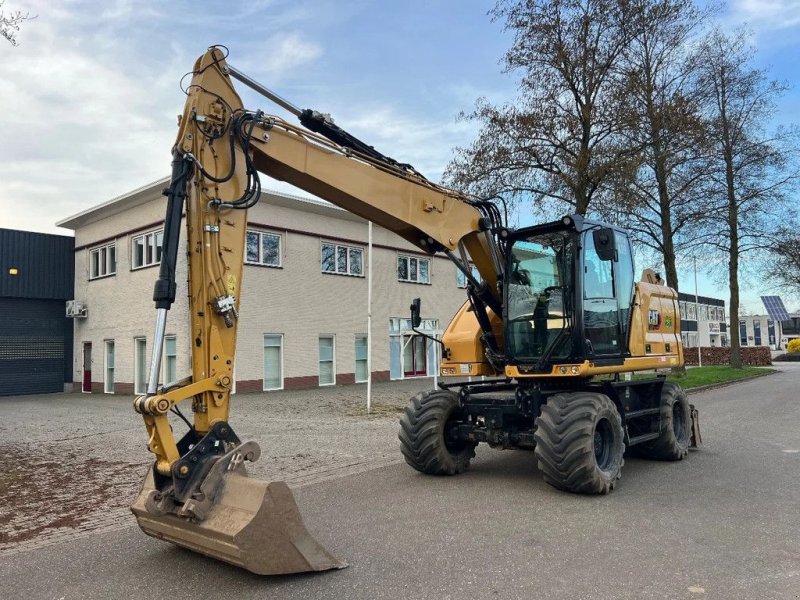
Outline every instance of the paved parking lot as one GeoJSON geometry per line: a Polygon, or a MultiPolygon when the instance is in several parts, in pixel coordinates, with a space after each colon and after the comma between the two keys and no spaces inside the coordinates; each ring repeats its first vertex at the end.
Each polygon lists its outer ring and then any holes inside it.
{"type": "Polygon", "coordinates": [[[560,493],[542,482],[529,452],[503,452],[481,447],[471,470],[459,477],[435,478],[419,475],[400,462],[396,438],[396,410],[414,390],[412,384],[377,386],[378,416],[364,417],[362,387],[239,397],[233,423],[240,422],[239,437],[257,439],[265,450],[254,475],[288,480],[310,530],[327,548],[352,566],[332,573],[272,578],[258,577],[149,538],[138,532],[126,507],[149,460],[141,424],[125,398],[75,396],[5,399],[0,403],[1,475],[0,493],[0,597],[63,598],[196,597],[202,595],[243,598],[645,598],[800,599],[800,397],[796,394],[800,368],[786,364],[777,375],[691,396],[700,409],[706,446],[681,463],[663,463],[627,458],[620,487],[608,497],[587,497],[560,493]]]}

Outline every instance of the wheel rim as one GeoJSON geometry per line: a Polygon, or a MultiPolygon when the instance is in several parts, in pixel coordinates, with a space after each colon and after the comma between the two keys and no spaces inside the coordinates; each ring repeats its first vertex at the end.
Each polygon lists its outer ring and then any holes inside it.
{"type": "Polygon", "coordinates": [[[597,424],[595,428],[593,439],[594,454],[597,465],[601,470],[607,470],[611,465],[613,457],[614,434],[610,423],[607,419],[603,418],[597,424]]]}
{"type": "Polygon", "coordinates": [[[683,440],[686,434],[686,429],[685,425],[684,412],[682,406],[679,402],[674,402],[672,410],[672,419],[673,429],[676,439],[683,440]]]}

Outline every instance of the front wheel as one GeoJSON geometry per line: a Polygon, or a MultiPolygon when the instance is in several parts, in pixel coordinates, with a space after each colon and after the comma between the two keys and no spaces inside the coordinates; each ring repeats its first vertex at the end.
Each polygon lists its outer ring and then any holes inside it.
{"type": "Polygon", "coordinates": [[[458,397],[456,393],[446,390],[434,390],[418,394],[410,400],[400,420],[400,429],[399,436],[402,452],[407,463],[415,469],[426,474],[441,475],[452,475],[460,473],[468,468],[471,460],[475,455],[476,442],[448,440],[447,429],[458,420],[458,397]]]}
{"type": "Polygon", "coordinates": [[[548,399],[537,419],[535,437],[536,443],[535,456],[545,481],[556,488],[571,492],[589,494],[605,494],[611,491],[620,477],[625,447],[623,429],[620,415],[612,400],[604,394],[589,392],[555,394],[548,399]]]}

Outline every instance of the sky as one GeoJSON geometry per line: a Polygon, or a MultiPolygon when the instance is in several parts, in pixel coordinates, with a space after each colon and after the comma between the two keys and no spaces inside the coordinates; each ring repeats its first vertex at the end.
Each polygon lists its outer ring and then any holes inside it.
{"type": "MultiPolygon", "coordinates": [[[[168,175],[177,117],[185,101],[178,81],[210,44],[224,44],[231,50],[228,62],[298,106],[332,114],[338,124],[390,156],[413,165],[432,180],[439,180],[455,146],[468,144],[476,133],[474,125],[456,118],[482,96],[495,103],[514,99],[517,86],[513,76],[503,73],[500,61],[512,37],[486,14],[495,3],[482,0],[262,0],[235,1],[73,0],[6,0],[2,10],[28,12],[37,17],[23,23],[17,48],[0,39],[0,227],[70,235],[54,223],[168,175]]],[[[746,22],[754,34],[759,66],[768,67],[773,78],[787,81],[793,88],[780,102],[776,121],[789,123],[800,113],[800,0],[732,0],[718,18],[723,27],[731,29],[746,22]]],[[[713,275],[725,266],[701,263],[698,273],[699,293],[727,299],[727,291],[713,275]]],[[[743,290],[746,312],[763,313],[758,293],[776,293],[751,277],[752,285],[743,290]]],[[[242,86],[238,86],[246,107],[286,115],[242,86]]],[[[693,291],[693,267],[685,261],[680,273],[683,291],[693,291]]],[[[298,193],[285,184],[264,179],[264,188],[298,193]]],[[[524,209],[517,214],[518,225],[534,224],[524,209]]],[[[790,310],[800,307],[800,300],[786,298],[790,310]]]]}

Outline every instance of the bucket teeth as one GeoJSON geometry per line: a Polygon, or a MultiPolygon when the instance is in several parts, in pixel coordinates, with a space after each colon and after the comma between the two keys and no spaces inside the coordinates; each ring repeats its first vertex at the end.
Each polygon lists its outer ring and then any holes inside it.
{"type": "Polygon", "coordinates": [[[131,507],[141,529],[149,535],[238,566],[257,574],[274,575],[345,568],[347,565],[330,554],[311,536],[305,527],[291,491],[285,482],[267,482],[250,478],[240,468],[223,475],[222,487],[218,489],[213,503],[208,509],[203,520],[182,518],[171,512],[164,512],[162,503],[156,508],[152,499],[157,493],[152,470],[148,472],[139,495],[131,507]]]}

